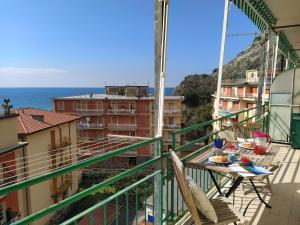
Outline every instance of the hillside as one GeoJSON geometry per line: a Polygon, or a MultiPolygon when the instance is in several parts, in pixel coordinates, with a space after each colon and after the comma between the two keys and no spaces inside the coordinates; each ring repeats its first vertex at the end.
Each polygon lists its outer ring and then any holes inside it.
{"type": "MultiPolygon", "coordinates": [[[[211,94],[216,90],[217,82],[218,69],[216,69],[210,74],[201,74],[187,75],[184,79],[176,88],[173,95],[183,95],[185,98],[184,103],[186,106],[186,110],[185,114],[186,118],[186,126],[198,123],[211,119],[212,105],[212,99],[211,94]]],[[[253,41],[245,50],[241,52],[232,60],[228,63],[224,65],[223,74],[223,79],[243,77],[245,76],[245,71],[251,69],[259,69],[260,61],[260,57],[259,53],[260,49],[260,38],[258,35],[253,41]]]]}
{"type": "MultiPolygon", "coordinates": [[[[248,46],[245,50],[241,52],[232,60],[228,63],[224,65],[223,72],[223,79],[233,78],[244,77],[245,75],[246,70],[253,69],[259,69],[260,63],[260,35],[253,40],[253,41],[250,46],[248,46]]],[[[218,74],[218,69],[215,69],[212,74],[213,76],[217,76],[218,74]]]]}

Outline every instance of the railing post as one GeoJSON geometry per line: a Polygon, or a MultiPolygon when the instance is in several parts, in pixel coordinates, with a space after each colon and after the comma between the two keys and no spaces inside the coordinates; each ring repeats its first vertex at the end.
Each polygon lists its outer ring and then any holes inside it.
{"type": "MultiPolygon", "coordinates": [[[[157,205],[157,210],[158,210],[157,214],[157,218],[154,219],[158,222],[153,221],[156,223],[154,224],[158,224],[160,225],[162,224],[163,216],[163,184],[162,180],[163,178],[162,171],[159,171],[161,172],[157,175],[158,177],[158,202],[156,203],[157,205]]],[[[166,204],[168,204],[167,201],[166,204]]],[[[168,214],[167,212],[166,215],[168,214]]]]}
{"type": "Polygon", "coordinates": [[[219,68],[218,74],[217,91],[217,95],[215,100],[214,109],[214,118],[218,118],[220,116],[219,113],[219,109],[221,90],[221,85],[223,72],[224,56],[226,41],[227,25],[229,9],[230,0],[225,0],[224,10],[223,25],[222,32],[221,47],[220,51],[219,68]]]}

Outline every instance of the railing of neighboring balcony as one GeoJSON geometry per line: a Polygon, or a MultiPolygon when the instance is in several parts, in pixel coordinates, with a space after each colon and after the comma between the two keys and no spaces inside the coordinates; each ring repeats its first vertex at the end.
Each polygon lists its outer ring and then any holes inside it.
{"type": "Polygon", "coordinates": [[[100,123],[78,123],[77,126],[78,129],[100,129],[104,128],[104,124],[100,123]]]}
{"type": "Polygon", "coordinates": [[[164,124],[164,128],[167,129],[179,129],[180,127],[180,125],[178,124],[164,124]]]}
{"type": "MultiPolygon", "coordinates": [[[[238,78],[236,79],[226,79],[222,80],[222,85],[241,85],[245,83],[258,84],[259,80],[259,78],[238,78]]],[[[267,82],[267,84],[271,84],[271,77],[268,77],[267,82]]]]}
{"type": "Polygon", "coordinates": [[[136,130],[137,128],[137,124],[125,124],[113,123],[109,123],[108,125],[108,129],[111,130],[118,130],[122,131],[131,130],[136,130]]]}
{"type": "Polygon", "coordinates": [[[73,110],[80,114],[81,114],[85,115],[83,114],[96,115],[100,115],[104,113],[103,109],[101,108],[76,108],[73,110]]]}
{"type": "Polygon", "coordinates": [[[180,109],[164,109],[164,113],[167,114],[177,114],[181,113],[182,110],[180,109]]]}
{"type": "Polygon", "coordinates": [[[120,108],[122,109],[108,109],[108,113],[110,114],[117,115],[132,115],[136,114],[136,110],[134,109],[124,109],[120,108]]]}

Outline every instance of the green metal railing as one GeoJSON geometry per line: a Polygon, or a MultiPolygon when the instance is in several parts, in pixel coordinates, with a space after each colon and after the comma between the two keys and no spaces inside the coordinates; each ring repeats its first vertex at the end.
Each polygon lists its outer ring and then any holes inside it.
{"type": "MultiPolygon", "coordinates": [[[[46,216],[48,216],[85,198],[98,192],[102,189],[118,182],[122,182],[134,175],[138,174],[142,171],[150,167],[152,167],[162,160],[162,138],[154,138],[149,140],[139,142],[139,143],[124,147],[90,158],[43,175],[42,176],[26,180],[0,189],[0,195],[8,194],[31,186],[48,180],[58,176],[78,170],[96,163],[102,162],[108,159],[119,156],[127,152],[136,150],[139,148],[151,145],[154,147],[155,153],[150,159],[142,163],[115,176],[109,178],[82,191],[77,193],[70,197],[39,211],[27,216],[21,220],[17,221],[12,224],[30,224],[46,216]]],[[[87,215],[89,216],[89,223],[93,225],[93,211],[100,207],[104,207],[104,223],[107,217],[106,210],[107,203],[115,200],[115,217],[113,219],[117,225],[122,210],[125,209],[125,218],[126,224],[129,224],[129,197],[132,197],[133,193],[128,192],[134,192],[135,198],[138,202],[135,207],[135,215],[138,219],[138,211],[144,210],[146,216],[147,198],[153,194],[153,188],[148,187],[154,185],[153,178],[158,175],[158,181],[162,181],[162,169],[158,167],[155,169],[150,169],[151,172],[143,178],[135,182],[131,185],[102,200],[94,206],[80,213],[74,217],[64,222],[63,224],[77,224],[79,219],[87,215]],[[139,198],[141,198],[143,203],[141,204],[139,198]],[[122,205],[121,202],[121,196],[122,198],[122,205]]],[[[159,212],[157,214],[159,216],[162,209],[158,207],[159,212]]],[[[159,195],[159,199],[162,203],[162,196],[159,195]]],[[[158,188],[160,189],[162,185],[160,182],[158,188]]],[[[160,216],[159,220],[162,221],[162,216],[160,216]]],[[[146,221],[146,217],[142,219],[146,221]]],[[[159,193],[163,193],[160,190],[159,193]]]]}
{"type": "MultiPolygon", "coordinates": [[[[155,219],[158,224],[173,224],[185,215],[187,211],[174,176],[173,168],[169,161],[169,154],[162,151],[163,141],[161,138],[153,138],[153,139],[142,141],[138,143],[98,155],[54,171],[45,174],[41,176],[22,181],[0,189],[1,196],[50,180],[55,177],[81,169],[96,163],[100,163],[128,152],[135,151],[146,146],[152,146],[153,151],[153,155],[143,162],[132,168],[122,171],[118,174],[107,178],[59,202],[25,217],[12,224],[30,224],[44,217],[48,217],[61,210],[70,207],[110,186],[121,184],[128,180],[131,181],[128,186],[118,189],[114,192],[101,197],[98,202],[76,214],[59,222],[62,224],[79,224],[81,220],[90,224],[96,224],[100,223],[99,218],[101,214],[101,223],[106,224],[113,222],[116,224],[136,224],[145,223],[149,219],[147,214],[155,215],[155,219]],[[135,175],[139,179],[132,179],[135,175]],[[156,198],[153,197],[156,192],[156,198]]],[[[256,113],[256,108],[248,109],[219,118],[178,130],[174,131],[172,135],[173,141],[172,149],[179,154],[184,163],[207,151],[212,145],[211,141],[220,131],[232,129],[232,125],[227,126],[223,126],[217,131],[212,131],[213,126],[221,125],[225,119],[237,117],[238,123],[246,123],[251,120],[258,121],[262,121],[263,129],[267,131],[268,125],[268,110],[265,106],[263,110],[258,116],[256,113]],[[179,145],[176,141],[178,136],[183,136],[187,137],[188,132],[194,134],[179,145]],[[197,132],[204,129],[208,131],[198,134],[197,132]]],[[[208,172],[199,169],[186,167],[186,174],[193,178],[202,188],[206,192],[210,191],[213,184],[208,172]]],[[[222,178],[220,174],[215,173],[218,182],[222,182],[222,178]]]]}

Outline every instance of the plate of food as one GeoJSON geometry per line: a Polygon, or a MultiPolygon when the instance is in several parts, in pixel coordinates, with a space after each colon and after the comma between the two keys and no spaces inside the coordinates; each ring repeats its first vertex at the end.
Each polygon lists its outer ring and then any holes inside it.
{"type": "Polygon", "coordinates": [[[221,164],[225,164],[230,162],[227,156],[223,155],[224,156],[213,156],[209,157],[209,161],[215,163],[221,164]]]}
{"type": "Polygon", "coordinates": [[[239,147],[246,149],[248,149],[253,150],[254,148],[254,143],[246,142],[245,143],[241,143],[240,142],[239,147]]]}

